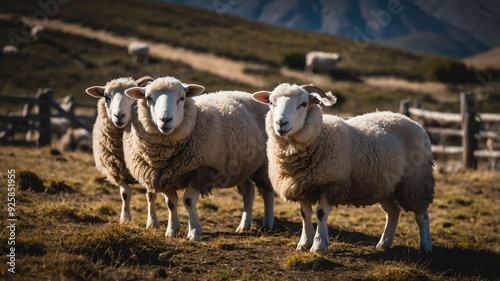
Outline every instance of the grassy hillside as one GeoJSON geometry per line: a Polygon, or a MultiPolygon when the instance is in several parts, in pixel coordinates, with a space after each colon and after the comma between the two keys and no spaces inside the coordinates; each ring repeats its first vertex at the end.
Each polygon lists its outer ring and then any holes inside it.
{"type": "MultiPolygon", "coordinates": [[[[254,224],[250,232],[243,234],[234,233],[240,218],[242,206],[241,197],[235,189],[217,190],[211,195],[200,199],[198,204],[200,218],[204,231],[203,241],[198,243],[188,242],[185,238],[187,230],[187,215],[181,203],[179,208],[182,227],[180,237],[165,239],[164,234],[166,226],[167,210],[165,202],[158,197],[157,203],[160,229],[145,230],[146,202],[143,188],[133,184],[132,208],[133,224],[119,226],[118,219],[121,202],[117,189],[109,186],[95,170],[91,155],[76,153],[52,156],[48,149],[0,147],[0,181],[7,184],[7,171],[14,168],[17,184],[16,195],[16,275],[7,272],[8,237],[10,233],[5,227],[0,233],[0,280],[259,280],[493,280],[500,275],[498,264],[500,258],[499,219],[500,208],[498,204],[500,173],[467,172],[451,175],[437,175],[435,200],[429,209],[434,253],[430,256],[418,255],[418,230],[412,213],[402,213],[392,249],[384,252],[376,251],[375,246],[384,225],[384,213],[376,206],[363,208],[345,207],[333,208],[329,218],[330,247],[324,254],[299,253],[295,251],[301,227],[299,206],[276,198],[275,214],[276,218],[275,229],[269,232],[258,228],[263,215],[263,202],[258,195],[254,206],[254,224]]],[[[1,207],[6,210],[7,193],[0,192],[1,207]]],[[[6,222],[7,212],[1,211],[0,219],[6,222]]]]}
{"type": "MultiPolygon", "coordinates": [[[[84,94],[85,88],[94,85],[101,85],[114,78],[124,76],[140,77],[146,75],[151,75],[155,77],[166,75],[171,75],[182,78],[191,83],[198,83],[206,85],[208,91],[214,91],[219,89],[236,88],[245,89],[245,86],[211,74],[193,69],[189,66],[178,62],[164,60],[160,61],[153,59],[151,63],[147,65],[139,63],[135,65],[125,49],[102,43],[98,41],[70,35],[50,30],[39,42],[30,41],[26,44],[20,45],[18,55],[4,55],[0,57],[0,76],[2,80],[0,84],[0,93],[5,94],[34,94],[39,87],[50,87],[54,89],[57,96],[62,96],[68,94],[79,96],[78,100],[93,99],[84,94]]],[[[15,21],[6,21],[0,20],[0,29],[7,34],[11,32],[20,32],[22,25],[15,21]]],[[[8,42],[7,38],[2,36],[0,42],[2,46],[8,42]]]]}
{"type": "MultiPolygon", "coordinates": [[[[179,5],[161,3],[150,1],[139,1],[127,0],[118,2],[109,0],[102,1],[92,0],[88,1],[71,1],[59,9],[55,17],[68,21],[81,23],[97,29],[106,29],[122,35],[130,35],[196,50],[213,52],[226,57],[259,62],[275,66],[280,64],[285,53],[294,52],[306,52],[311,50],[342,51],[348,60],[339,65],[339,68],[362,74],[392,75],[417,79],[424,79],[427,66],[439,57],[380,47],[374,43],[357,45],[354,41],[328,35],[289,30],[240,19],[225,15],[222,19],[215,13],[179,5]]],[[[13,7],[7,3],[0,4],[0,10],[4,12],[17,12],[30,16],[41,9],[34,1],[21,0],[13,7]]]]}

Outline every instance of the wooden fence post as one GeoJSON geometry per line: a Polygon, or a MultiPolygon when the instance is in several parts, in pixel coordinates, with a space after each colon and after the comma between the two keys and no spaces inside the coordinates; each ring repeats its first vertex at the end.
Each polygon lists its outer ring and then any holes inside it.
{"type": "Polygon", "coordinates": [[[475,95],[472,93],[461,93],[460,97],[461,107],[462,124],[463,138],[462,142],[463,152],[463,163],[466,168],[470,168],[477,169],[477,160],[474,156],[474,152],[478,147],[478,143],[475,135],[476,131],[476,104],[475,95]]]}
{"type": "Polygon", "coordinates": [[[48,88],[39,89],[37,93],[36,97],[46,102],[40,105],[39,106],[39,114],[46,117],[40,120],[40,126],[41,128],[39,136],[39,146],[51,145],[51,123],[50,121],[51,111],[52,89],[48,88]]]}

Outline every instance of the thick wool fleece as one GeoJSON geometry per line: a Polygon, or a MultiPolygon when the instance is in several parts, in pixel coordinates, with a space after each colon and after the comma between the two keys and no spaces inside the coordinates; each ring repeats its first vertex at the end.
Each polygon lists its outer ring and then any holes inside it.
{"type": "Polygon", "coordinates": [[[326,195],[330,205],[350,205],[361,206],[370,205],[386,200],[396,200],[404,210],[418,212],[425,210],[433,200],[434,184],[432,157],[429,138],[423,129],[416,123],[403,115],[387,112],[376,112],[352,118],[346,121],[332,115],[322,115],[319,105],[311,105],[304,127],[301,131],[287,138],[281,138],[274,133],[271,112],[267,115],[266,129],[269,136],[267,152],[269,160],[269,175],[276,192],[283,198],[290,201],[307,201],[315,204],[319,199],[321,193],[326,195]]]}
{"type": "Polygon", "coordinates": [[[124,134],[125,154],[125,159],[130,172],[139,182],[150,190],[161,191],[170,188],[186,188],[189,184],[199,189],[202,194],[208,194],[213,187],[225,188],[235,186],[260,171],[263,166],[267,165],[265,152],[266,148],[266,137],[264,131],[264,117],[269,107],[255,104],[248,93],[236,92],[220,92],[185,99],[183,122],[170,134],[166,135],[160,133],[156,126],[152,123],[149,109],[145,100],[138,102],[138,117],[133,119],[132,127],[124,134]]]}
{"type": "Polygon", "coordinates": [[[108,117],[105,104],[105,99],[101,98],[98,103],[97,108],[98,114],[93,129],[93,152],[96,168],[105,175],[108,181],[115,185],[119,185],[125,179],[131,180],[130,175],[125,164],[123,152],[123,135],[124,129],[117,128],[114,124],[108,117]]]}

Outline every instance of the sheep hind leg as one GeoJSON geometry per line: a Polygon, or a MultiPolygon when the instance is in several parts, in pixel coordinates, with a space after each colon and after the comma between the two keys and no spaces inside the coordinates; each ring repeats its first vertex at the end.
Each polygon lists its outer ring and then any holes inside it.
{"type": "Polygon", "coordinates": [[[382,234],[380,239],[376,247],[376,248],[380,250],[384,250],[389,249],[393,241],[398,223],[401,208],[399,206],[394,200],[390,200],[386,201],[380,202],[381,207],[386,214],[386,223],[383,234],[382,234]]]}
{"type": "Polygon", "coordinates": [[[242,233],[249,230],[251,225],[252,219],[252,208],[255,195],[255,188],[253,184],[250,180],[247,180],[237,186],[239,191],[242,195],[244,204],[244,208],[241,219],[240,223],[236,230],[237,233],[242,233]]]}
{"type": "Polygon", "coordinates": [[[262,227],[269,230],[273,229],[274,223],[274,201],[275,197],[274,190],[270,189],[262,189],[261,191],[261,195],[263,199],[264,203],[264,216],[262,224],[262,227]]]}
{"type": "Polygon", "coordinates": [[[128,184],[124,181],[122,181],[119,186],[120,194],[122,201],[122,205],[120,217],[120,222],[121,224],[125,223],[129,223],[132,222],[132,217],[130,207],[131,196],[132,192],[131,189],[128,184]]]}
{"type": "Polygon", "coordinates": [[[197,189],[189,185],[184,194],[184,205],[187,211],[189,219],[189,227],[188,234],[187,238],[192,241],[192,240],[197,241],[201,241],[202,231],[201,223],[200,223],[196,207],[197,203],[200,193],[197,189]]]}
{"type": "Polygon", "coordinates": [[[419,252],[424,254],[428,254],[432,253],[432,244],[430,232],[430,221],[428,213],[427,209],[420,213],[415,213],[415,219],[419,228],[420,236],[420,245],[419,252]]]}
{"type": "Polygon", "coordinates": [[[159,227],[159,224],[158,219],[156,213],[156,203],[155,205],[156,197],[156,193],[147,191],[146,195],[148,206],[148,212],[146,224],[146,229],[157,228],[159,227]]]}
{"type": "Polygon", "coordinates": [[[166,192],[165,193],[165,200],[167,204],[169,213],[167,227],[165,235],[167,237],[174,237],[177,235],[180,230],[181,226],[178,214],[178,196],[176,191],[174,190],[170,190],[166,192]]]}
{"type": "Polygon", "coordinates": [[[317,226],[317,230],[314,238],[314,242],[310,250],[312,252],[321,252],[326,251],[329,243],[328,226],[328,216],[331,210],[331,207],[328,202],[326,196],[322,195],[319,202],[316,213],[318,222],[317,226]]]}
{"type": "Polygon", "coordinates": [[[314,237],[314,230],[311,217],[312,215],[312,207],[310,203],[302,202],[301,200],[300,205],[301,215],[303,220],[302,223],[302,234],[296,249],[299,251],[305,251],[309,250],[313,243],[314,237]]]}

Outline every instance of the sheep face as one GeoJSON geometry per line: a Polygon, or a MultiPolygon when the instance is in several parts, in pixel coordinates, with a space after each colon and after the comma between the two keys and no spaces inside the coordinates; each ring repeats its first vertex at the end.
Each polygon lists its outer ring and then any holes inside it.
{"type": "Polygon", "coordinates": [[[129,122],[131,118],[131,110],[133,104],[135,100],[125,95],[125,88],[114,88],[103,86],[94,86],[86,89],[86,91],[88,94],[96,98],[106,98],[106,110],[108,118],[113,122],[116,127],[121,128],[125,127],[129,122]]]}
{"type": "Polygon", "coordinates": [[[171,133],[182,123],[184,116],[184,106],[186,98],[190,98],[200,94],[204,91],[204,87],[199,85],[191,84],[182,84],[181,82],[170,77],[160,78],[145,87],[135,87],[127,90],[126,94],[131,97],[137,99],[147,99],[147,104],[150,111],[152,121],[161,133],[166,135],[171,133]]]}
{"type": "Polygon", "coordinates": [[[252,96],[253,99],[259,102],[270,105],[273,128],[277,136],[285,138],[293,135],[301,130],[304,126],[310,108],[316,104],[322,104],[326,106],[333,106],[336,102],[336,97],[329,92],[326,93],[319,88],[313,85],[303,85],[301,86],[284,83],[277,86],[272,92],[264,91],[255,92],[252,96]]]}
{"type": "Polygon", "coordinates": [[[255,100],[270,105],[274,130],[277,135],[284,138],[290,136],[299,131],[303,128],[309,107],[314,103],[318,103],[318,99],[315,96],[310,94],[300,87],[296,85],[282,84],[275,88],[273,92],[262,91],[254,93],[251,97],[255,100]]]}

